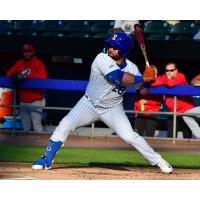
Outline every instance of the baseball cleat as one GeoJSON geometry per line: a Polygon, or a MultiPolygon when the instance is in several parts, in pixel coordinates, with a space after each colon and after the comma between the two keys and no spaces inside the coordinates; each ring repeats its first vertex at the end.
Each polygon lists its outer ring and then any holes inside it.
{"type": "Polygon", "coordinates": [[[51,163],[47,164],[48,162],[47,163],[47,158],[44,156],[42,156],[42,157],[33,163],[32,169],[37,170],[44,170],[45,169],[46,170],[51,169],[51,165],[53,164],[53,160],[52,159],[51,163]]]}
{"type": "Polygon", "coordinates": [[[53,160],[57,152],[60,148],[62,146],[63,142],[59,141],[57,142],[53,141],[50,139],[47,146],[44,154],[43,155],[43,156],[33,163],[32,169],[37,170],[50,169],[52,164],[53,164],[53,160]]]}
{"type": "Polygon", "coordinates": [[[168,173],[166,174],[172,173],[173,169],[170,164],[163,159],[161,157],[161,159],[158,163],[157,165],[161,170],[163,173],[168,173]]]}

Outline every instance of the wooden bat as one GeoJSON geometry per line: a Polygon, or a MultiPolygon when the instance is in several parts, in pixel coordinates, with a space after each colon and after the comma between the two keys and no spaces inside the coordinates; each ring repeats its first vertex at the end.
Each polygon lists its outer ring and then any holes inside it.
{"type": "Polygon", "coordinates": [[[147,56],[147,54],[144,41],[140,25],[139,24],[135,24],[134,27],[135,32],[137,39],[138,42],[140,46],[142,53],[144,57],[145,61],[147,67],[150,67],[149,62],[147,56]]]}

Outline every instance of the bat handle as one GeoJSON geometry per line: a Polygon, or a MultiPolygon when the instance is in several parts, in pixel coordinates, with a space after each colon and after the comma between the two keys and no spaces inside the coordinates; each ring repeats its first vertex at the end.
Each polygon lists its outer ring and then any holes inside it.
{"type": "Polygon", "coordinates": [[[146,66],[149,67],[150,67],[150,65],[148,61],[146,61],[146,66]]]}

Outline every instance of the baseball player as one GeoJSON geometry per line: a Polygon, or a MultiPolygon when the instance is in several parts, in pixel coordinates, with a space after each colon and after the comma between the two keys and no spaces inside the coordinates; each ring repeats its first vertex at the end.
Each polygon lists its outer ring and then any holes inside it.
{"type": "Polygon", "coordinates": [[[141,75],[136,65],[126,58],[126,57],[132,48],[132,41],[131,37],[124,33],[120,32],[115,32],[110,39],[105,40],[106,53],[99,53],[94,60],[91,67],[91,72],[89,82],[86,91],[84,95],[70,112],[64,117],[56,128],[51,137],[44,153],[38,160],[33,163],[32,169],[50,169],[56,153],[60,148],[68,136],[70,132],[78,127],[90,124],[98,120],[103,121],[106,125],[114,130],[122,139],[136,148],[151,165],[157,165],[163,173],[171,173],[173,169],[159,154],[154,151],[138,133],[134,132],[128,119],[124,111],[122,103],[123,99],[123,94],[125,93],[127,86],[134,86],[137,90],[141,90],[144,94],[148,89],[145,87],[149,87],[149,82],[154,81],[155,79],[155,73],[145,73],[144,77],[141,75]]]}

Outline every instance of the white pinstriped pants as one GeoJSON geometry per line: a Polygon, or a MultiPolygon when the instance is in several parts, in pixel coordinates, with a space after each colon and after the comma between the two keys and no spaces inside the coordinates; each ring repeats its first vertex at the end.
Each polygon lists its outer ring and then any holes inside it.
{"type": "Polygon", "coordinates": [[[56,128],[51,137],[52,141],[60,141],[64,142],[70,133],[70,131],[75,129],[75,128],[90,124],[95,121],[99,120],[103,121],[106,125],[112,129],[125,141],[133,146],[142,154],[144,158],[150,162],[150,164],[155,165],[160,161],[161,156],[152,149],[148,144],[138,133],[134,132],[121,104],[107,109],[101,110],[94,107],[88,98],[84,95],[70,112],[64,117],[56,128]]]}
{"type": "MultiPolygon", "coordinates": [[[[195,138],[200,138],[200,128],[198,124],[195,120],[194,117],[188,116],[183,116],[183,119],[192,132],[193,136],[197,137],[195,138]]],[[[186,113],[200,113],[200,106],[196,107],[195,107],[185,112],[186,113]]],[[[197,116],[196,117],[200,118],[200,114],[197,116]]]]}

